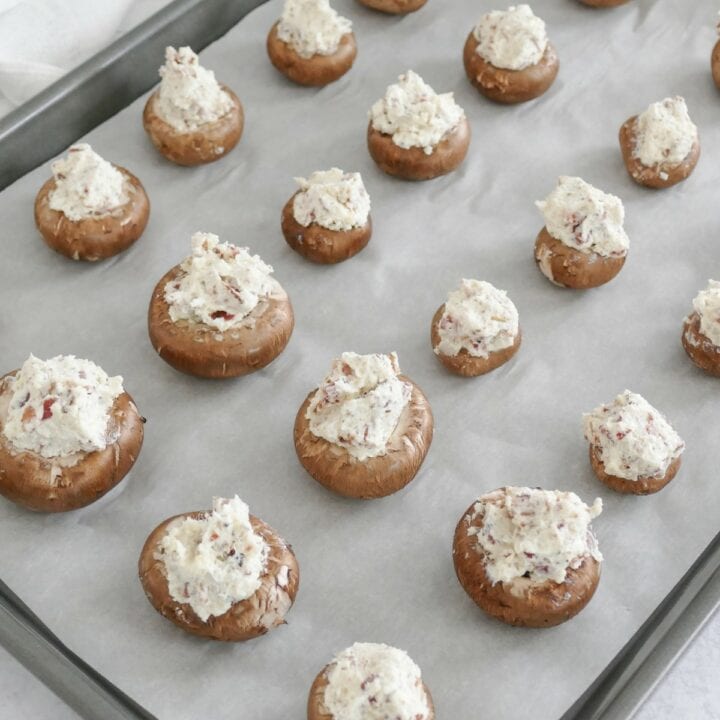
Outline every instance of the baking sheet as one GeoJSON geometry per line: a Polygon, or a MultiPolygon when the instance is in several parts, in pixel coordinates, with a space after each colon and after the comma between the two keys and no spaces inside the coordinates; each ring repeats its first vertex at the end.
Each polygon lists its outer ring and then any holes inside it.
{"type": "Polygon", "coordinates": [[[5,301],[0,320],[0,368],[17,368],[30,351],[44,358],[63,351],[94,359],[110,373],[121,373],[147,420],[145,447],[132,474],[112,494],[90,507],[65,516],[40,516],[0,503],[1,575],[73,650],[162,719],[201,717],[263,719],[301,717],[312,677],[333,654],[356,640],[383,641],[405,648],[422,668],[441,717],[537,717],[555,718],[571,705],[647,617],[715,534],[720,500],[713,477],[720,449],[715,441],[717,381],[696,371],[679,346],[680,324],[696,292],[717,270],[713,193],[718,179],[711,157],[720,140],[715,120],[719,100],[708,73],[715,7],[639,0],[613,11],[595,12],[569,2],[536,1],[533,8],[546,20],[563,67],[549,95],[530,105],[509,109],[488,104],[467,84],[459,57],[468,30],[490,3],[432,1],[419,13],[402,19],[377,15],[348,0],[334,5],[354,21],[360,52],[355,68],[342,82],[318,91],[295,87],[276,74],[265,57],[264,38],[282,5],[272,0],[202,54],[203,61],[239,94],[246,108],[247,128],[238,149],[214,166],[189,170],[170,165],[154,153],[140,125],[142,99],[87,136],[99,153],[132,169],[143,180],[154,207],[145,237],[126,254],[97,266],[74,264],[47,250],[33,227],[31,202],[49,171],[48,163],[0,194],[4,231],[0,279],[5,301]],[[595,524],[606,561],[596,598],[577,619],[551,631],[511,629],[484,617],[454,579],[450,550],[455,522],[476,495],[508,482],[574,490],[587,500],[602,495],[606,510],[595,524]],[[301,567],[301,589],[286,626],[251,644],[221,646],[188,637],[152,611],[135,577],[137,556],[148,531],[170,514],[208,507],[212,496],[237,493],[294,545],[301,567]],[[188,252],[190,234],[201,228],[250,247],[273,265],[295,306],[298,325],[288,348],[268,369],[249,377],[217,384],[179,375],[155,356],[146,335],[145,312],[157,278],[188,252]],[[425,389],[436,416],[436,437],[421,473],[405,491],[384,500],[361,504],[332,496],[306,476],[294,456],[291,424],[304,395],[323,377],[333,356],[347,348],[363,352],[398,350],[402,369],[425,389]],[[375,169],[365,149],[366,111],[396,76],[411,66],[439,91],[452,90],[472,121],[474,136],[466,164],[452,176],[421,185],[392,180],[375,169]],[[532,201],[548,194],[559,174],[576,174],[625,200],[631,248],[626,267],[611,285],[584,294],[553,288],[534,268],[531,245],[542,223],[532,201]],[[688,445],[679,477],[658,496],[632,499],[611,494],[592,477],[579,427],[579,414],[629,386],[667,414],[688,445]],[[280,210],[294,189],[291,177],[334,165],[362,172],[373,201],[374,238],[359,256],[334,268],[312,266],[287,248],[279,229],[280,210]],[[486,279],[508,291],[519,308],[525,342],[515,361],[487,377],[469,381],[445,374],[428,346],[431,315],[463,275],[486,279]],[[676,189],[656,194],[633,185],[622,166],[615,136],[622,121],[654,100],[683,93],[701,133],[703,157],[692,179],[676,189]]]}

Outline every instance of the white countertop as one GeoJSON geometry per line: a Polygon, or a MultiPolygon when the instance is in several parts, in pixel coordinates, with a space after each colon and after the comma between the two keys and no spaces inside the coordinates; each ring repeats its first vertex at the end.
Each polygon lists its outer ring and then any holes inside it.
{"type": "Polygon", "coordinates": [[[169,0],[75,0],[71,3],[54,0],[0,0],[0,118],[102,49],[170,2],[169,0]]]}
{"type": "Polygon", "coordinates": [[[720,611],[716,611],[680,657],[658,684],[656,688],[633,716],[633,720],[674,720],[683,718],[689,720],[717,720],[720,716],[720,685],[717,680],[720,673],[720,611]]]}

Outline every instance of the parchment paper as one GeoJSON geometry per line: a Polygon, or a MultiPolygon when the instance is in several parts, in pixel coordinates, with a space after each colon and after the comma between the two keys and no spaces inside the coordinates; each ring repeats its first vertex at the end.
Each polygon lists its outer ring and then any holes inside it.
{"type": "Polygon", "coordinates": [[[306,693],[316,672],[338,651],[355,641],[383,641],[406,649],[422,668],[441,718],[556,718],[592,682],[719,529],[718,381],[694,369],[679,345],[682,319],[708,277],[720,277],[717,202],[720,99],[708,74],[716,4],[641,0],[611,11],[591,11],[570,0],[534,0],[562,60],[559,78],[547,97],[520,107],[499,107],[482,99],[465,79],[460,53],[468,31],[490,2],[431,0],[424,10],[402,19],[376,15],[350,0],[336,0],[337,9],[353,19],[360,49],[356,65],[345,79],[320,91],[293,86],[274,71],[265,55],[265,37],[282,4],[271,0],[204,53],[201,60],[240,95],[248,114],[245,135],[232,155],[211,166],[187,170],[166,162],[153,150],[140,125],[143,98],[88,136],[96,150],[139,175],[152,199],[151,221],[141,242],[118,258],[95,265],[69,262],[47,249],[33,226],[32,203],[50,165],[37,169],[2,193],[0,369],[16,369],[31,351],[41,357],[73,352],[123,376],[147,422],[145,445],[134,470],[115,492],[88,508],[64,515],[36,515],[0,501],[0,574],[72,649],[161,718],[271,720],[304,717],[306,693]],[[450,548],[456,521],[475,496],[507,483],[573,490],[587,501],[602,495],[606,509],[595,525],[605,560],[597,596],[577,619],[549,631],[515,630],[483,616],[454,579],[450,548]],[[237,494],[294,545],[301,567],[301,588],[287,625],[256,641],[229,646],[191,638],[154,613],[135,575],[138,554],[147,534],[170,514],[210,507],[212,496],[237,494]],[[272,264],[295,305],[297,325],[288,349],[269,368],[243,379],[215,383],[183,376],[158,359],[146,336],[146,310],[155,281],[189,252],[189,236],[200,229],[251,248],[272,264]],[[435,438],[424,467],[408,489],[382,501],[355,502],[332,496],[304,473],[293,452],[292,427],[296,410],[338,353],[349,351],[398,351],[402,369],[426,391],[436,418],[435,438]],[[412,67],[438,91],[453,90],[472,122],[473,140],[466,164],[451,176],[421,185],[394,180],[376,170],[365,148],[366,112],[390,82],[412,67]],[[631,248],[627,264],[615,281],[595,291],[577,292],[555,288],[535,269],[531,247],[543,221],[532,203],[548,194],[560,174],[575,174],[624,198],[631,248]],[[663,410],[688,444],[677,480],[657,495],[645,498],[617,496],[593,479],[579,415],[629,387],[663,410]],[[361,255],[336,267],[315,266],[289,250],[280,233],[280,210],[295,188],[291,177],[334,166],[361,171],[373,201],[374,237],[361,255]],[[519,308],[524,343],[515,361],[486,377],[467,381],[447,374],[429,349],[429,324],[435,310],[463,276],[485,279],[508,291],[519,308]],[[672,94],[684,94],[701,135],[703,155],[692,179],[670,191],[652,192],[633,185],[623,169],[616,137],[621,123],[651,102],[672,94]]]}

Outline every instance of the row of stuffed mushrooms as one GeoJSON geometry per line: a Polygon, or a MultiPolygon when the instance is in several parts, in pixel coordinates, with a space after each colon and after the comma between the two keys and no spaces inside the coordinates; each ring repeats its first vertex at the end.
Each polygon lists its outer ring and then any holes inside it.
{"type": "MultiPolygon", "coordinates": [[[[51,248],[72,259],[93,261],[111,257],[127,249],[142,235],[148,221],[150,204],[142,184],[129,170],[106,161],[86,144],[77,144],[52,165],[53,176],[41,188],[35,200],[35,222],[43,238],[51,248]]],[[[372,108],[367,144],[378,166],[386,172],[409,180],[429,179],[452,171],[465,159],[471,134],[464,111],[453,101],[451,93],[439,95],[414,72],[407,71],[372,108]]],[[[281,222],[283,234],[289,246],[312,262],[335,263],[351,258],[366,246],[372,236],[370,201],[360,175],[334,168],[297,179],[301,187],[283,207],[281,222]]],[[[629,174],[639,184],[654,188],[668,188],[690,176],[700,156],[699,135],[682,97],[670,97],[650,105],[644,112],[629,119],[620,130],[620,145],[629,174]]],[[[535,256],[542,272],[559,285],[581,288],[594,287],[614,277],[625,262],[626,246],[593,242],[581,228],[574,239],[561,231],[555,233],[546,218],[546,226],[537,238],[535,256]],[[596,275],[591,278],[586,273],[588,266],[596,275]]],[[[588,185],[580,188],[568,186],[568,197],[559,204],[586,213],[575,218],[578,227],[611,198],[588,185]]],[[[622,224],[623,215],[621,205],[615,224],[622,224]]]]}

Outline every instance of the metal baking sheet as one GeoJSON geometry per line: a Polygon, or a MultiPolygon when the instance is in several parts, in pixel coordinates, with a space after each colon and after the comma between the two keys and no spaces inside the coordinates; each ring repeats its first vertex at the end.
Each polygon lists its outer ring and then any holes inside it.
{"type": "Polygon", "coordinates": [[[157,82],[157,58],[168,44],[189,44],[199,49],[217,39],[248,13],[267,0],[175,0],[45,90],[0,120],[0,189],[5,187],[50,157],[61,152],[79,137],[115,114],[157,82]]]}
{"type": "Polygon", "coordinates": [[[0,581],[0,643],[28,668],[50,689],[57,693],[69,705],[88,718],[107,720],[126,720],[130,718],[138,720],[153,720],[153,716],[66,647],[47,627],[4,583],[0,581]]]}
{"type": "MultiPolygon", "coordinates": [[[[704,587],[694,595],[695,588],[689,585],[687,603],[675,599],[677,612],[668,613],[669,626],[661,622],[655,628],[660,638],[656,645],[651,645],[649,654],[640,664],[628,668],[630,676],[618,679],[612,691],[606,693],[602,707],[597,696],[594,701],[602,720],[624,720],[640,711],[643,717],[652,717],[651,713],[660,707],[651,693],[665,687],[665,674],[687,650],[691,657],[682,660],[683,672],[691,665],[690,658],[697,659],[701,648],[696,648],[693,643],[700,633],[712,632],[703,628],[713,623],[720,604],[720,570],[716,569],[704,587]]],[[[666,680],[673,689],[679,686],[676,673],[671,673],[666,680]]],[[[719,567],[720,553],[720,544],[716,548],[715,568],[719,567]]],[[[710,698],[719,690],[711,686],[706,689],[710,698]]],[[[596,717],[587,714],[575,717],[596,717]]]]}
{"type": "Polygon", "coordinates": [[[712,477],[719,450],[714,442],[716,381],[697,372],[679,349],[679,325],[695,293],[717,266],[711,205],[717,173],[708,158],[720,140],[714,121],[717,96],[707,71],[714,21],[708,8],[640,0],[608,13],[539,0],[533,6],[547,22],[563,66],[554,90],[538,102],[517,108],[496,107],[480,99],[464,78],[459,55],[467,32],[488,3],[432,3],[412,17],[391,19],[338,0],[335,6],[354,20],[361,51],[356,66],[343,81],[320,91],[295,88],[274,73],[264,54],[265,33],[281,9],[275,0],[256,11],[202,56],[241,97],[249,120],[239,148],[216,166],[189,170],[171,166],[154,154],[140,127],[141,100],[88,135],[100,153],[131,168],[144,181],[154,207],[144,240],[124,255],[97,267],[70,263],[46,250],[32,226],[32,199],[49,170],[47,164],[0,194],[6,237],[0,279],[9,299],[2,313],[1,368],[17,367],[30,351],[40,356],[73,351],[123,375],[148,422],[145,448],[131,477],[116,491],[90,508],[62,517],[34,515],[0,504],[1,576],[72,650],[158,717],[197,717],[212,697],[216,717],[278,718],[301,715],[311,678],[333,653],[357,639],[386,641],[407,648],[423,669],[442,717],[469,717],[478,706],[505,718],[583,713],[575,703],[601,676],[713,539],[720,502],[712,477]],[[475,495],[505,483],[539,484],[604,497],[607,510],[595,524],[606,560],[598,596],[577,620],[550,631],[518,631],[490,621],[473,607],[453,578],[450,550],[454,523],[475,495]],[[145,536],[164,516],[209,505],[210,496],[238,492],[295,546],[301,565],[301,590],[287,626],[254,643],[222,648],[186,637],[153,613],[135,578],[135,561],[145,536]],[[187,252],[189,234],[198,228],[250,246],[272,264],[295,304],[298,329],[287,350],[268,370],[237,381],[213,384],[178,375],[156,358],[145,336],[145,309],[155,280],[187,252]],[[436,416],[436,438],[422,472],[406,491],[383,501],[355,503],[332,497],[306,477],[293,456],[291,422],[304,395],[324,374],[332,356],[343,350],[398,350],[402,367],[427,392],[436,416]],[[376,171],[365,150],[366,111],[390,81],[411,66],[439,91],[452,89],[473,123],[474,137],[468,161],[454,176],[421,185],[397,182],[376,171]],[[632,247],[619,279],[597,291],[577,295],[551,287],[535,270],[531,247],[541,221],[531,202],[548,194],[558,174],[577,174],[625,199],[632,247]],[[592,478],[579,428],[579,414],[628,385],[665,411],[689,444],[679,479],[657,496],[637,499],[611,495],[592,478]],[[375,236],[363,254],[335,268],[313,267],[287,249],[279,231],[279,211],[293,190],[292,177],[334,164],[362,172],[374,202],[375,236]],[[525,344],[513,364],[475,382],[447,376],[431,354],[427,336],[431,314],[463,274],[484,278],[508,290],[520,309],[525,344]],[[649,102],[677,92],[685,96],[701,132],[704,156],[692,180],[670,192],[653,193],[634,186],[624,173],[616,143],[617,127],[649,102]]]}

